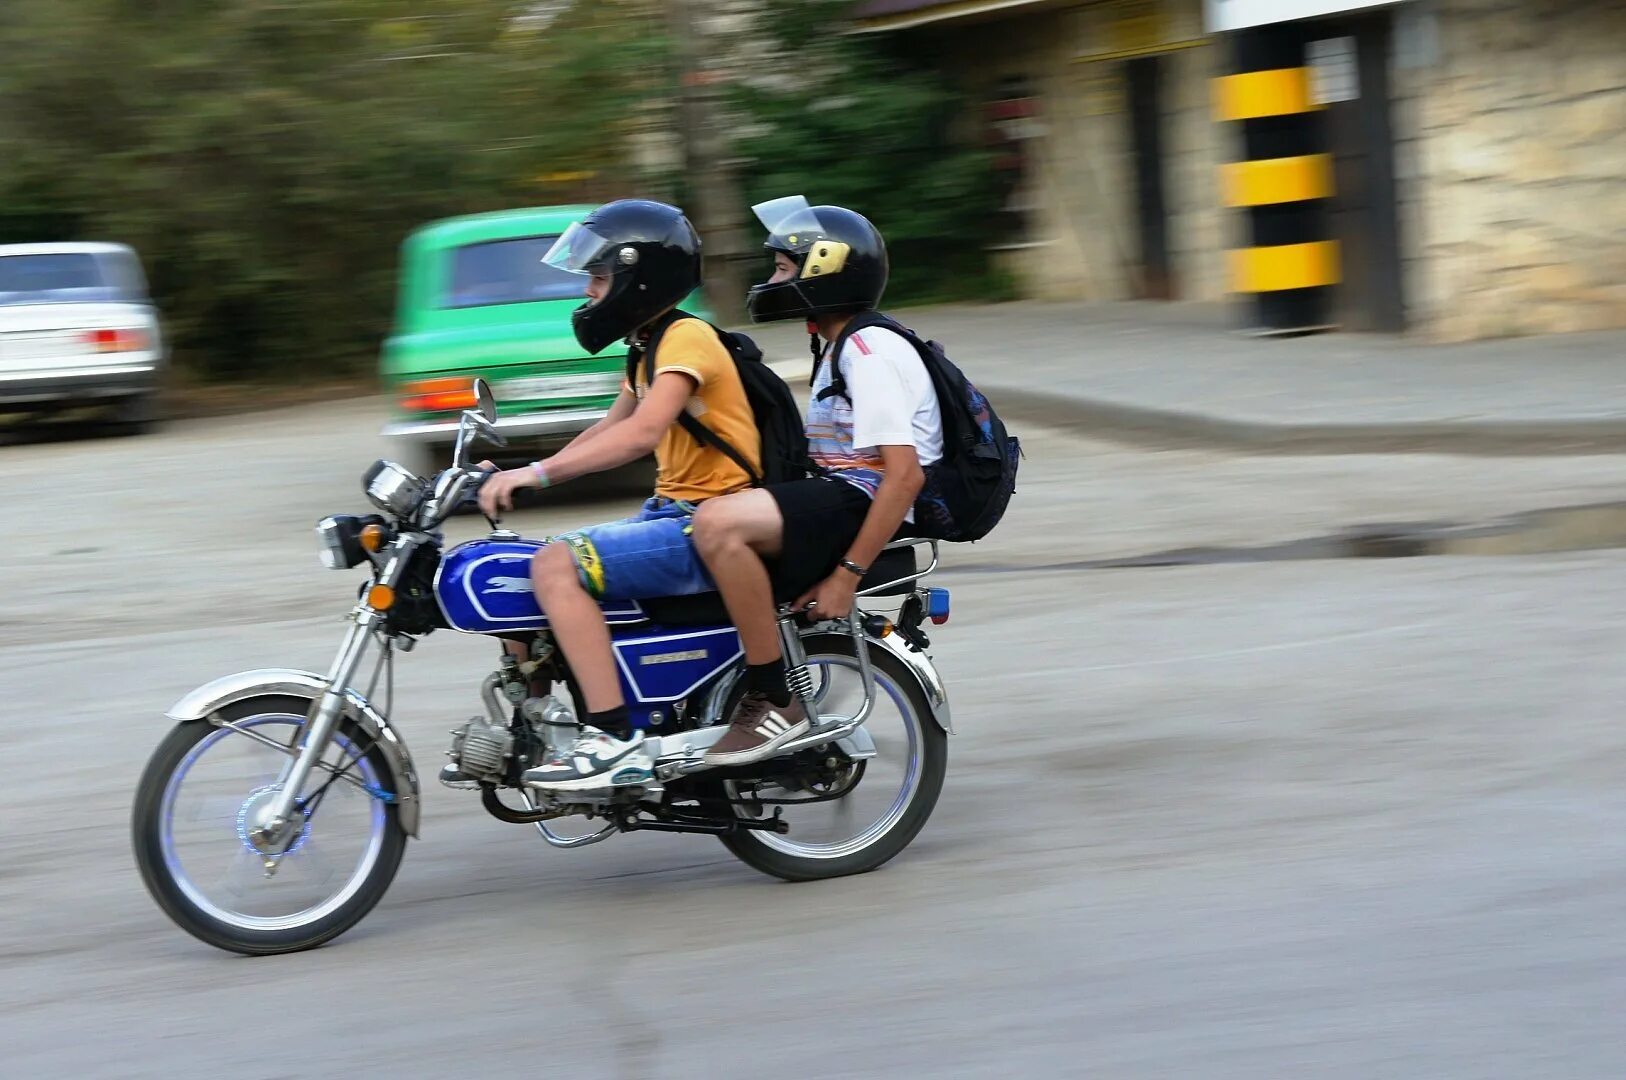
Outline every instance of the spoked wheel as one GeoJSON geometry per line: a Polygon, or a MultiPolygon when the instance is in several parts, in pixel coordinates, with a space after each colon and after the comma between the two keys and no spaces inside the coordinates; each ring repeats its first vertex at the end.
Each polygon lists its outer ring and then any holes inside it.
{"type": "MultiPolygon", "coordinates": [[[[762,872],[797,882],[873,871],[903,850],[926,824],[940,793],[947,764],[947,737],[931,717],[928,703],[904,664],[878,647],[869,648],[876,681],[875,707],[863,727],[875,745],[875,757],[854,761],[836,744],[761,766],[766,778],[762,782],[727,780],[720,786],[739,816],[761,818],[779,811],[790,828],[785,834],[746,829],[720,839],[737,857],[762,872]]],[[[863,703],[863,684],[851,637],[832,633],[807,639],[808,665],[818,692],[817,711],[824,715],[854,715],[863,703]]]]}
{"type": "Polygon", "coordinates": [[[177,725],[157,748],[140,781],[133,812],[133,844],[142,879],[161,907],[182,929],[219,948],[251,955],[291,952],[318,946],[351,928],[382,898],[398,867],[406,842],[396,806],[372,795],[389,791],[389,771],[382,754],[352,722],[343,722],[323,759],[346,776],[313,769],[289,827],[273,838],[255,828],[291,757],[282,748],[294,745],[309,702],[295,698],[262,696],[220,710],[242,732],[200,720],[177,725]]]}

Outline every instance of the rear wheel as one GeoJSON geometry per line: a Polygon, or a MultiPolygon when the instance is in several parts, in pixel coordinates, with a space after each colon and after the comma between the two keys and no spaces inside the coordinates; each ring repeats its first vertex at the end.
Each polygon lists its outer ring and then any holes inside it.
{"type": "Polygon", "coordinates": [[[382,752],[349,720],[339,726],[323,759],[365,785],[361,787],[316,769],[296,804],[295,820],[274,843],[257,836],[252,826],[278,786],[309,704],[303,699],[266,695],[219,710],[240,731],[198,720],[176,725],[156,749],[140,781],[133,810],[132,840],[142,879],[158,904],[183,930],[216,947],[252,956],[314,948],[346,931],[368,913],[384,895],[397,870],[406,844],[396,805],[377,796],[388,795],[390,770],[382,752]]]}
{"type": "MultiPolygon", "coordinates": [[[[791,881],[815,880],[866,872],[878,868],[901,852],[926,825],[940,793],[947,765],[947,736],[932,717],[929,705],[908,667],[881,647],[868,645],[876,682],[876,705],[863,727],[874,744],[875,756],[856,761],[836,744],[798,756],[799,764],[776,775],[766,767],[764,782],[724,781],[721,786],[737,816],[758,818],[780,812],[789,826],[787,834],[746,829],[720,838],[733,854],[759,871],[791,881]]],[[[807,660],[818,692],[817,710],[823,715],[854,715],[863,700],[862,679],[851,636],[829,633],[806,639],[807,660]]]]}

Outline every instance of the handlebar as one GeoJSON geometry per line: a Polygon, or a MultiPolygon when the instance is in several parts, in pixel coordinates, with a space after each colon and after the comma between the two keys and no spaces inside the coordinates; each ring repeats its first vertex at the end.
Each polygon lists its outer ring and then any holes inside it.
{"type": "Polygon", "coordinates": [[[494,474],[496,470],[485,470],[470,466],[458,503],[458,508],[464,508],[478,504],[478,492],[485,482],[494,474]]]}

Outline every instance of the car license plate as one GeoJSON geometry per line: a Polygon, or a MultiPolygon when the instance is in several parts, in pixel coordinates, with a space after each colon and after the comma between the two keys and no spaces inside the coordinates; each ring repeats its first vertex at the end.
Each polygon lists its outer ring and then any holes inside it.
{"type": "Polygon", "coordinates": [[[497,397],[507,401],[572,398],[611,394],[618,390],[624,378],[618,372],[552,376],[503,380],[496,387],[497,397]]]}

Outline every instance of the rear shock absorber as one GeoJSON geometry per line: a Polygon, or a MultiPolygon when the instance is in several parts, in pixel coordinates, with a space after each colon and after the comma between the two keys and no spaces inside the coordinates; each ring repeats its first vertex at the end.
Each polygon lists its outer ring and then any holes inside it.
{"type": "Polygon", "coordinates": [[[794,617],[781,618],[779,625],[786,672],[785,678],[788,689],[802,699],[809,712],[813,712],[815,687],[813,677],[806,664],[806,654],[794,617]]]}

